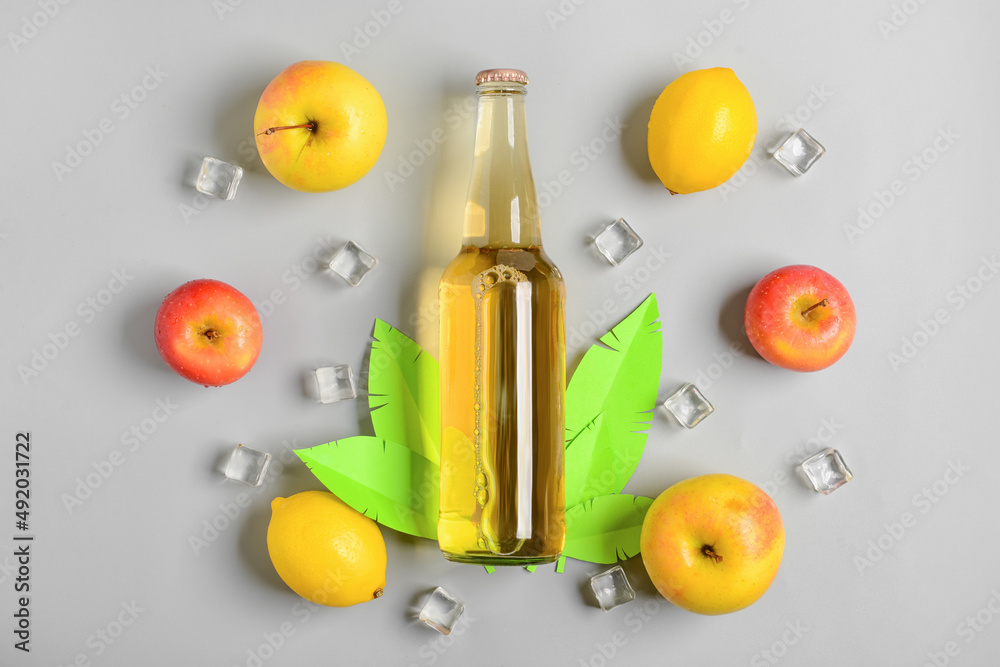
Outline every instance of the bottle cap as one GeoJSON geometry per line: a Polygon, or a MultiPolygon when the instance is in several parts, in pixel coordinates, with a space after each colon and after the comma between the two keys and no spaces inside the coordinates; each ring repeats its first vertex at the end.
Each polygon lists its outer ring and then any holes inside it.
{"type": "Polygon", "coordinates": [[[491,82],[514,82],[522,84],[528,84],[528,77],[526,73],[520,70],[514,69],[487,69],[479,72],[476,77],[475,81],[476,85],[491,82]]]}

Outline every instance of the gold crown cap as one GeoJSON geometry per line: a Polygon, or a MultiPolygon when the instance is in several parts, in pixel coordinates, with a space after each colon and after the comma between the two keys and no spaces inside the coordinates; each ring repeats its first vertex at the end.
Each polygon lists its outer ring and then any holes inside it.
{"type": "Polygon", "coordinates": [[[514,82],[526,85],[528,82],[528,75],[523,71],[515,69],[505,69],[488,69],[480,71],[476,76],[475,83],[477,85],[490,82],[514,82]]]}

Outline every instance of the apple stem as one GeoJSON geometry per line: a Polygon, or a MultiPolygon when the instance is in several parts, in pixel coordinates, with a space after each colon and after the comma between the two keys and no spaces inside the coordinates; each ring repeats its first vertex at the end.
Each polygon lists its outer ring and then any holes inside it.
{"type": "Polygon", "coordinates": [[[317,123],[313,122],[306,123],[295,125],[271,127],[258,134],[263,134],[270,135],[277,131],[283,130],[303,128],[308,129],[311,131],[315,131],[317,123]]]}
{"type": "Polygon", "coordinates": [[[723,558],[722,556],[715,552],[713,547],[709,545],[704,545],[701,550],[704,555],[715,560],[716,564],[722,562],[723,558]]]}
{"type": "Polygon", "coordinates": [[[826,297],[820,301],[814,304],[800,313],[804,316],[814,309],[818,307],[829,307],[829,301],[826,297]]]}

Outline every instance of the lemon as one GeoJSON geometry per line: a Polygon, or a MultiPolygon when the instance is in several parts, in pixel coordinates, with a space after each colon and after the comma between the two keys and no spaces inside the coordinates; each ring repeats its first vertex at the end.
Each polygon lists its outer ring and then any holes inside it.
{"type": "Polygon", "coordinates": [[[278,574],[289,587],[303,598],[322,605],[342,607],[356,604],[380,597],[384,591],[387,560],[385,544],[377,524],[330,493],[321,491],[305,491],[286,498],[277,497],[271,502],[272,514],[267,533],[267,545],[271,560],[278,574]]]}
{"type": "Polygon", "coordinates": [[[689,72],[677,78],[662,91],[652,110],[648,126],[648,154],[652,168],[663,185],[676,195],[706,190],[724,183],[744,164],[754,145],[757,125],[754,105],[750,94],[730,68],[713,68],[689,72]]]}

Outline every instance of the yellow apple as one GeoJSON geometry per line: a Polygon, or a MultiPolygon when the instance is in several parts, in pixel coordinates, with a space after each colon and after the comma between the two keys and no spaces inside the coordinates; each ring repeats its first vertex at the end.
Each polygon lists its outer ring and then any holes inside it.
{"type": "Polygon", "coordinates": [[[374,166],[383,148],[387,132],[387,118],[384,104],[377,90],[360,74],[339,63],[323,61],[302,61],[288,67],[275,77],[262,93],[254,119],[254,133],[259,154],[265,167],[280,182],[293,189],[309,192],[323,192],[341,189],[359,180],[374,166]]]}
{"type": "Polygon", "coordinates": [[[687,479],[668,488],[650,506],[642,525],[640,547],[643,562],[657,590],[674,604],[692,612],[711,615],[730,613],[749,606],[761,597],[774,580],[781,562],[785,539],[783,523],[777,507],[768,495],[752,483],[728,474],[710,474],[687,479]]]}

